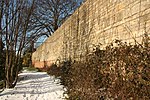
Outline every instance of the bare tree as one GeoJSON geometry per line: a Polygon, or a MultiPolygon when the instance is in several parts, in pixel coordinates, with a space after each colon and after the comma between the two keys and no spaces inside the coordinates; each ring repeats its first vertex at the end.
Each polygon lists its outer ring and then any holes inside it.
{"type": "Polygon", "coordinates": [[[79,1],[82,1],[80,0],[36,0],[36,12],[35,10],[33,17],[34,15],[32,22],[35,24],[31,26],[37,30],[35,30],[38,34],[38,32],[43,33],[48,37],[49,36],[55,31],[56,31],[61,24],[70,16],[79,5],[79,1]]]}
{"type": "Polygon", "coordinates": [[[1,0],[0,3],[0,40],[1,38],[0,46],[3,42],[5,46],[5,77],[6,87],[9,88],[14,87],[17,81],[18,77],[18,73],[19,71],[22,58],[23,51],[24,51],[26,47],[33,45],[36,40],[43,35],[50,36],[52,32],[54,32],[64,21],[69,16],[70,16],[77,6],[77,2],[70,0],[1,0]]]}
{"type": "Polygon", "coordinates": [[[2,22],[4,10],[4,0],[1,0],[0,3],[0,80],[4,80],[4,79],[5,74],[4,76],[5,72],[4,74],[5,71],[4,67],[5,59],[3,52],[4,54],[3,50],[4,46],[2,39],[2,23],[1,25],[2,22]]]}
{"type": "Polygon", "coordinates": [[[1,37],[5,46],[6,57],[5,62],[5,75],[6,87],[9,88],[14,87],[17,81],[19,68],[20,66],[22,52],[25,46],[28,30],[30,19],[34,9],[35,0],[30,1],[24,0],[4,0],[2,1],[1,2],[1,8],[0,25],[1,37]]]}
{"type": "MultiPolygon", "coordinates": [[[[2,22],[4,9],[4,0],[0,1],[0,23],[3,23],[2,22]]],[[[1,40],[0,45],[0,49],[2,49],[1,45],[2,47],[2,25],[0,24],[0,42],[1,40]]]]}

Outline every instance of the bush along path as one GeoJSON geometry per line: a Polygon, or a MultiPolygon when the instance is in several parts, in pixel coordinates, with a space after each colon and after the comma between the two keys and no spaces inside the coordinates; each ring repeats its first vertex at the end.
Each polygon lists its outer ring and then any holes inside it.
{"type": "Polygon", "coordinates": [[[50,67],[51,68],[48,73],[53,75],[60,76],[64,86],[66,86],[67,90],[66,93],[68,94],[69,100],[150,100],[150,45],[139,45],[141,44],[132,45],[125,43],[121,42],[120,40],[116,40],[111,45],[107,46],[105,50],[100,50],[99,46],[96,47],[93,52],[84,56],[86,58],[80,58],[83,60],[79,61],[75,61],[71,60],[67,62],[68,61],[61,63],[59,68],[56,64],[50,67]],[[112,45],[115,44],[115,46],[112,45]]]}
{"type": "Polygon", "coordinates": [[[55,78],[54,76],[50,76],[45,72],[24,72],[20,74],[19,73],[19,77],[17,85],[12,89],[6,89],[1,93],[0,94],[0,100],[62,100],[64,98],[63,94],[64,92],[63,85],[60,85],[60,80],[55,78]]]}

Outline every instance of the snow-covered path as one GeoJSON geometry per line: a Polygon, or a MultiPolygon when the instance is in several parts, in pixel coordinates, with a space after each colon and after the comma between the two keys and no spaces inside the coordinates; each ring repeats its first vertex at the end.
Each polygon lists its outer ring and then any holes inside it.
{"type": "Polygon", "coordinates": [[[64,99],[63,92],[64,94],[64,90],[62,85],[60,85],[59,79],[57,79],[53,76],[46,75],[48,74],[44,72],[25,72],[27,73],[23,73],[19,74],[20,80],[15,87],[16,88],[10,89],[6,89],[1,93],[0,94],[0,100],[60,100],[64,99]]]}

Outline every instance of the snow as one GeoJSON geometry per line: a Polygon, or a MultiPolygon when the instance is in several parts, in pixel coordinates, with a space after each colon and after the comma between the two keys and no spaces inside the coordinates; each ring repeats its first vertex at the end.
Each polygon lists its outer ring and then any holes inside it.
{"type": "Polygon", "coordinates": [[[32,72],[24,71],[23,73],[19,74],[19,78],[18,82],[15,87],[16,88],[10,89],[6,89],[1,93],[0,94],[0,100],[64,100],[65,98],[63,94],[65,90],[64,89],[63,85],[60,84],[60,80],[54,77],[55,76],[50,76],[45,72],[32,72]]]}

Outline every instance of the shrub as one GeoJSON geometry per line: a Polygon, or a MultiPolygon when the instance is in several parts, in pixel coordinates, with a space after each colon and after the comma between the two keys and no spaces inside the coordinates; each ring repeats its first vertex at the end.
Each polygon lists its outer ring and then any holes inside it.
{"type": "Polygon", "coordinates": [[[81,62],[82,61],[70,62],[72,61],[65,62],[61,65],[57,71],[53,69],[53,74],[60,72],[59,76],[61,76],[62,83],[67,87],[67,94],[69,95],[69,99],[72,100],[88,100],[86,99],[93,100],[103,100],[112,98],[118,100],[127,99],[138,100],[136,99],[145,100],[149,100],[150,98],[150,48],[149,46],[145,46],[145,47],[139,44],[137,45],[128,45],[118,40],[114,43],[118,45],[114,47],[112,44],[108,46],[107,46],[105,50],[101,50],[98,48],[96,48],[96,51],[89,55],[86,55],[86,60],[81,62]]]}

